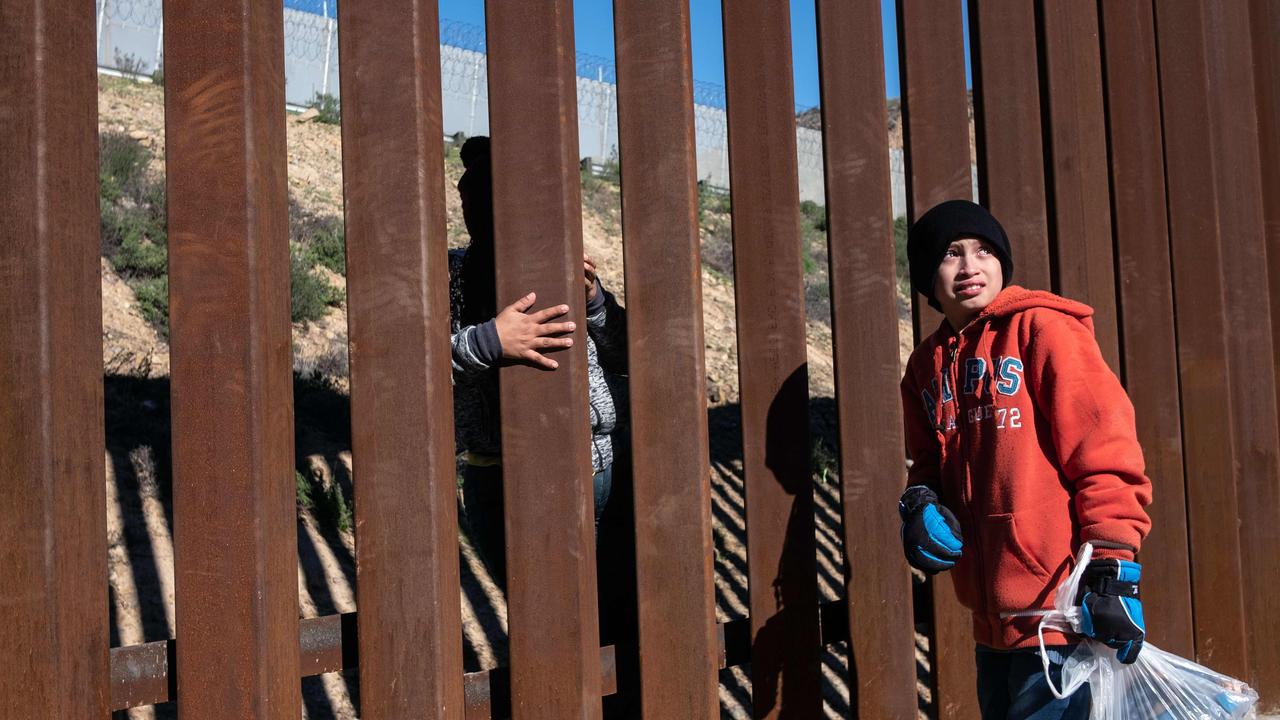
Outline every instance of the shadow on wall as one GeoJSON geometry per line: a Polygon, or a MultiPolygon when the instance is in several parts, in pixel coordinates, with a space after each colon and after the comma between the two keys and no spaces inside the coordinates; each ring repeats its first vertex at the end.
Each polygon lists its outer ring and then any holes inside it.
{"type": "MultiPolygon", "coordinates": [[[[104,379],[104,425],[108,468],[107,483],[110,642],[113,647],[174,638],[174,567],[169,379],[108,374],[104,379]]],[[[340,501],[350,504],[350,476],[340,456],[349,450],[349,399],[319,379],[295,377],[294,390],[295,404],[296,466],[307,470],[309,458],[320,456],[333,470],[330,480],[335,489],[328,502],[321,502],[299,472],[298,542],[300,603],[304,616],[354,611],[355,566],[350,534],[339,531],[333,506],[340,501]]],[[[358,700],[354,672],[301,680],[306,718],[355,718],[358,700]]],[[[113,713],[113,718],[177,718],[175,702],[113,713]]]]}
{"type": "MultiPolygon", "coordinates": [[[[112,375],[104,378],[108,485],[111,645],[135,644],[173,637],[173,571],[169,389],[168,379],[112,375]]],[[[318,377],[295,377],[295,452],[299,497],[298,541],[300,605],[304,615],[354,611],[355,566],[352,533],[343,527],[343,507],[351,508],[349,397],[318,377]]],[[[818,600],[837,600],[843,593],[844,569],[839,484],[831,450],[837,447],[834,400],[808,397],[801,374],[787,384],[772,416],[789,421],[770,425],[766,461],[792,496],[804,496],[802,483],[811,480],[815,498],[791,506],[784,555],[809,546],[801,533],[815,533],[818,600]],[[812,442],[805,442],[795,418],[807,415],[812,442]]],[[[708,408],[718,616],[723,621],[747,616],[748,606],[745,502],[740,405],[730,404],[708,408]]],[[[464,627],[464,670],[471,672],[506,664],[506,609],[501,594],[470,547],[468,530],[462,527],[460,557],[464,627]]],[[[617,487],[603,523],[600,574],[602,599],[620,611],[634,606],[629,484],[617,487]]],[[[357,679],[355,671],[305,679],[302,684],[307,718],[358,718],[357,679]]],[[[840,650],[823,656],[822,689],[829,717],[841,717],[849,711],[849,689],[843,685],[845,657],[840,650]]],[[[748,672],[722,672],[722,702],[750,712],[751,690],[748,672]]],[[[775,596],[783,609],[801,602],[803,576],[790,577],[775,572],[775,596]]],[[[625,644],[634,630],[606,617],[601,638],[625,644]]],[[[173,703],[154,708],[156,718],[175,718],[173,703]]],[[[781,712],[790,705],[785,695],[779,698],[781,712]]],[[[620,655],[620,674],[630,671],[620,655]]],[[[118,713],[117,718],[153,716],[118,713]]],[[[783,688],[794,687],[780,674],[783,688]]],[[[744,716],[726,709],[726,717],[744,716]]]]}

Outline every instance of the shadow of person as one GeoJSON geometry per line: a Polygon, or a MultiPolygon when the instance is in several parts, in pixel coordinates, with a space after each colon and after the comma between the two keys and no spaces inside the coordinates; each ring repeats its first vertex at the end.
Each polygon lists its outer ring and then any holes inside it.
{"type": "MultiPolygon", "coordinates": [[[[807,365],[801,364],[785,379],[773,399],[767,412],[764,466],[790,500],[788,519],[782,535],[775,575],[771,582],[772,602],[760,600],[757,587],[751,588],[753,614],[768,613],[764,618],[753,618],[754,637],[752,647],[753,717],[806,718],[820,717],[822,710],[816,555],[813,498],[809,461],[809,434],[807,365]]],[[[765,560],[749,549],[753,560],[765,560]]]]}

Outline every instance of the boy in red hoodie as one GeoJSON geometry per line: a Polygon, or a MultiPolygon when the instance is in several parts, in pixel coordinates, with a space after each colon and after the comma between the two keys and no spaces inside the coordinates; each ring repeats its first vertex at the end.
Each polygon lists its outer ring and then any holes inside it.
{"type": "MultiPolygon", "coordinates": [[[[900,502],[904,548],[909,563],[930,574],[950,569],[958,599],[972,611],[978,674],[978,698],[984,720],[1051,720],[1088,717],[1087,687],[1067,699],[1055,700],[1044,681],[1036,632],[1043,612],[1053,607],[1055,587],[1069,574],[1079,545],[1089,541],[1096,548],[1079,596],[1085,633],[1113,647],[1123,663],[1137,659],[1145,634],[1138,588],[1141,568],[1133,559],[1151,524],[1143,508],[1151,502],[1151,490],[1136,435],[1133,408],[1118,379],[1104,361],[1093,334],[1091,307],[1047,293],[1009,285],[1013,267],[1010,244],[1000,224],[984,208],[966,201],[948,201],[929,210],[911,228],[908,243],[912,288],[946,316],[940,327],[912,352],[901,386],[910,466],[909,485],[900,502]]],[[[1058,632],[1044,633],[1054,674],[1070,652],[1069,639],[1058,632]]]]}

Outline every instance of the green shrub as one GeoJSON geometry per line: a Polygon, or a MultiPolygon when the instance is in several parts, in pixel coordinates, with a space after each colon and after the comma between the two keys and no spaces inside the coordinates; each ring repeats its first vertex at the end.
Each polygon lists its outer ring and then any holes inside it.
{"type": "Polygon", "coordinates": [[[315,229],[308,242],[311,259],[316,263],[340,275],[346,276],[346,262],[344,228],[341,220],[330,218],[331,222],[325,222],[315,229]]]}
{"type": "Polygon", "coordinates": [[[316,92],[308,102],[307,106],[318,110],[319,114],[316,119],[319,122],[337,125],[341,123],[341,115],[340,100],[329,93],[316,92]]]}
{"type": "Polygon", "coordinates": [[[823,274],[805,278],[804,287],[805,292],[806,314],[808,319],[830,325],[831,306],[830,301],[830,287],[824,272],[823,274]]]}
{"type": "Polygon", "coordinates": [[[158,238],[160,242],[153,241],[149,232],[154,229],[144,218],[140,218],[137,214],[124,213],[121,225],[116,229],[124,234],[116,252],[109,258],[116,270],[130,279],[141,278],[153,278],[167,274],[167,248],[162,237],[158,238]]]}
{"type": "Polygon", "coordinates": [[[731,213],[731,201],[729,193],[711,186],[705,181],[699,181],[697,185],[698,195],[698,218],[700,223],[704,222],[707,213],[726,214],[731,213]]]}
{"type": "Polygon", "coordinates": [[[802,238],[803,245],[802,248],[802,257],[803,273],[806,278],[813,275],[819,271],[819,266],[809,250],[808,243],[802,238]]]}
{"type": "Polygon", "coordinates": [[[311,263],[304,253],[298,251],[294,245],[291,249],[290,268],[291,290],[291,318],[293,322],[315,321],[323,317],[329,306],[340,304],[344,300],[343,293],[314,271],[311,263]]]}
{"type": "Polygon", "coordinates": [[[296,499],[297,505],[302,508],[309,509],[313,507],[314,502],[311,496],[311,485],[309,479],[301,472],[295,469],[296,499]]]}
{"type": "Polygon", "coordinates": [[[122,54],[117,49],[114,54],[115,67],[119,71],[132,78],[142,75],[145,64],[143,59],[131,53],[122,54]]]}
{"type": "Polygon", "coordinates": [[[353,524],[353,512],[350,504],[343,493],[339,484],[336,480],[325,488],[324,493],[320,500],[320,515],[334,527],[343,532],[350,531],[353,524]]]}
{"type": "Polygon", "coordinates": [[[138,141],[122,133],[108,132],[99,137],[100,241],[102,254],[134,289],[141,315],[165,338],[168,334],[167,223],[167,204],[163,180],[153,178],[148,171],[152,152],[138,141]]]}
{"type": "Polygon", "coordinates": [[[817,230],[825,232],[827,228],[825,207],[813,201],[807,200],[800,203],[800,208],[801,214],[807,225],[817,230]]]}
{"type": "Polygon", "coordinates": [[[167,254],[167,226],[164,182],[149,177],[148,168],[152,153],[139,142],[121,133],[103,133],[100,137],[99,159],[101,248],[103,253],[118,271],[128,277],[156,277],[166,272],[167,254]]]}
{"type": "Polygon", "coordinates": [[[320,265],[340,275],[346,276],[345,233],[343,217],[333,215],[317,215],[303,208],[291,195],[289,205],[290,239],[297,247],[295,252],[301,252],[310,266],[320,265]]]}
{"type": "Polygon", "coordinates": [[[834,480],[838,477],[839,463],[838,455],[834,448],[828,447],[822,438],[814,436],[811,442],[811,467],[815,476],[822,482],[826,483],[834,480]]]}
{"type": "Polygon", "coordinates": [[[734,254],[731,235],[727,230],[723,232],[710,230],[702,234],[701,255],[701,264],[713,271],[723,278],[732,279],[734,274],[734,254]]]}
{"type": "Polygon", "coordinates": [[[99,136],[99,162],[100,196],[103,203],[113,203],[127,197],[137,200],[137,195],[146,183],[146,172],[151,156],[150,150],[136,140],[123,133],[107,132],[99,136]]]}
{"type": "Polygon", "coordinates": [[[333,515],[336,527],[343,532],[349,532],[353,525],[353,510],[350,504],[346,500],[339,486],[335,483],[330,489],[327,495],[331,497],[331,504],[334,508],[333,515]]]}
{"type": "Polygon", "coordinates": [[[908,229],[907,220],[903,215],[894,219],[893,228],[893,233],[895,253],[895,267],[900,291],[906,296],[910,297],[910,283],[909,266],[907,250],[907,233],[908,229]]]}
{"type": "Polygon", "coordinates": [[[159,277],[136,280],[132,284],[142,317],[158,330],[161,336],[167,339],[168,335],[168,311],[169,303],[168,280],[167,274],[159,277]]]}

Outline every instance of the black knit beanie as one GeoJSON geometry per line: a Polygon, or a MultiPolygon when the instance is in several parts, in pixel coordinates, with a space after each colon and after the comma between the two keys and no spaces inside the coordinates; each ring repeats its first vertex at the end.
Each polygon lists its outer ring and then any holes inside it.
{"type": "Polygon", "coordinates": [[[976,237],[987,241],[995,251],[1003,269],[1003,284],[1006,288],[1012,279],[1013,265],[1010,242],[1000,223],[983,206],[964,200],[950,200],[936,205],[921,216],[909,230],[907,249],[911,284],[914,291],[927,298],[929,305],[938,311],[942,309],[933,295],[934,281],[937,270],[950,243],[959,238],[976,237]]]}

